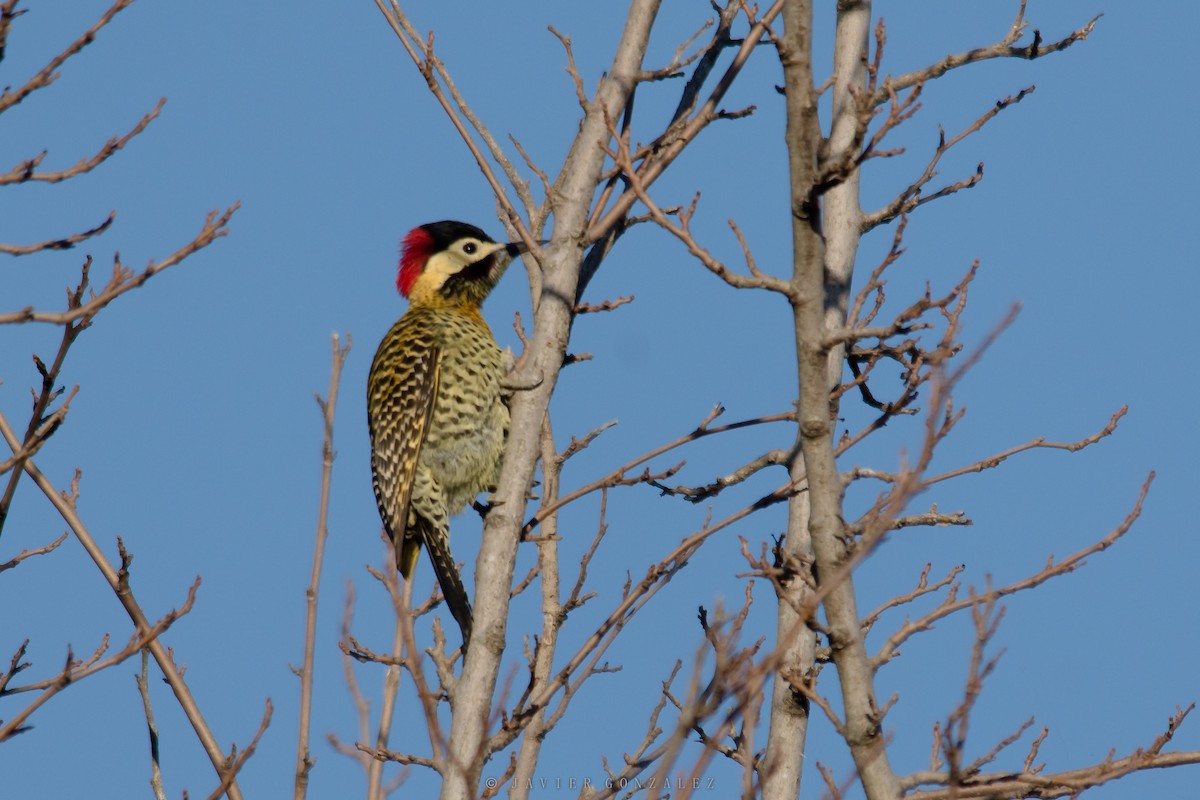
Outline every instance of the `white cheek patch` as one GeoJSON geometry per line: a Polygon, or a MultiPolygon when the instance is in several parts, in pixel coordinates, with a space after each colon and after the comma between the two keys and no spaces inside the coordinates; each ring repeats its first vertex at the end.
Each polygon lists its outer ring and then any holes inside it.
{"type": "Polygon", "coordinates": [[[422,284],[430,291],[436,291],[442,287],[448,278],[460,272],[466,265],[460,260],[447,253],[438,253],[429,259],[423,272],[417,281],[422,284]]]}
{"type": "Polygon", "coordinates": [[[476,263],[505,248],[504,243],[490,243],[482,245],[479,252],[470,256],[473,260],[468,262],[464,256],[452,250],[436,253],[428,260],[423,271],[413,287],[420,293],[431,294],[440,291],[449,278],[461,272],[472,264],[476,263]]]}

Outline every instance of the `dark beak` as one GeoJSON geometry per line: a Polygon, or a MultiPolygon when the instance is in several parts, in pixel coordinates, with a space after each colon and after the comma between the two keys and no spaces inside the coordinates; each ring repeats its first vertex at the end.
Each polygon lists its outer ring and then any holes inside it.
{"type": "MultiPolygon", "coordinates": [[[[512,242],[505,245],[505,251],[509,256],[514,258],[529,251],[529,249],[524,242],[512,242]]],[[[540,240],[536,242],[539,246],[543,246],[549,243],[548,240],[540,240]]]]}

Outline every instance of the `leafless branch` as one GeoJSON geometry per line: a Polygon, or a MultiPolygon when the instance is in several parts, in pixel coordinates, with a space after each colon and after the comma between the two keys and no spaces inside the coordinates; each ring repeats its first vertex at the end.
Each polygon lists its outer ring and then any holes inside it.
{"type": "Polygon", "coordinates": [[[20,690],[9,690],[8,685],[15,676],[32,665],[28,662],[23,662],[29,643],[29,639],[25,639],[14,653],[10,660],[9,668],[0,675],[0,696],[13,693],[20,690]]]}
{"type": "Polygon", "coordinates": [[[141,653],[141,670],[139,675],[134,677],[142,700],[144,713],[146,718],[149,736],[151,761],[151,787],[154,794],[155,800],[167,800],[163,786],[159,753],[159,735],[157,726],[155,722],[149,694],[148,671],[149,652],[142,648],[141,653]]]}
{"type": "Polygon", "coordinates": [[[672,222],[669,216],[650,198],[647,188],[634,165],[627,140],[611,129],[617,144],[615,150],[606,150],[624,176],[628,186],[647,209],[654,222],[670,233],[686,246],[689,253],[711,272],[734,288],[757,288],[770,290],[787,295],[790,291],[787,282],[761,272],[756,267],[743,238],[731,219],[730,224],[746,252],[751,275],[743,275],[733,272],[695,239],[690,226],[700,195],[695,196],[687,209],[680,208],[675,215],[679,222],[672,222]]]}
{"type": "Polygon", "coordinates": [[[228,233],[227,224],[241,203],[236,203],[219,215],[215,210],[209,213],[201,230],[192,241],[160,261],[151,261],[143,271],[135,272],[127,268],[121,263],[119,256],[115,258],[112,278],[98,294],[93,294],[87,302],[65,312],[58,313],[36,311],[32,306],[13,312],[0,313],[0,324],[43,322],[64,325],[86,316],[91,317],[122,294],[139,287],[156,274],[180,262],[228,233]]]}
{"type": "MultiPolygon", "coordinates": [[[[47,417],[47,411],[51,403],[61,395],[58,380],[68,352],[80,333],[91,325],[91,316],[85,316],[76,321],[66,323],[63,327],[59,347],[49,367],[35,355],[34,364],[41,377],[41,389],[35,393],[33,407],[20,449],[15,451],[11,460],[13,469],[0,500],[0,533],[2,533],[20,478],[24,474],[21,468],[26,458],[32,457],[64,421],[74,389],[59,408],[47,417]]],[[[82,264],[79,283],[73,289],[67,291],[67,310],[79,308],[88,289],[92,261],[90,255],[82,264]]]]}
{"type": "MultiPolygon", "coordinates": [[[[32,254],[48,250],[60,250],[71,249],[77,244],[106,231],[115,221],[116,212],[112,211],[104,221],[95,227],[81,232],[56,239],[47,240],[29,245],[15,245],[0,243],[0,252],[16,256],[32,254]]],[[[0,322],[22,322],[30,320],[21,318],[11,319],[12,314],[0,314],[0,322]]],[[[32,312],[32,308],[25,311],[32,312]]]]}
{"type": "MultiPolygon", "coordinates": [[[[529,676],[526,694],[538,694],[549,682],[558,645],[558,636],[568,610],[561,602],[557,524],[557,514],[551,514],[542,521],[541,535],[537,543],[538,569],[540,577],[542,626],[529,660],[529,676]]],[[[562,714],[547,718],[545,706],[536,709],[524,723],[525,732],[505,780],[512,778],[510,793],[511,800],[527,800],[530,796],[544,740],[561,718],[562,714]]],[[[550,418],[548,414],[543,422],[541,439],[542,489],[542,506],[552,503],[558,498],[561,467],[566,458],[557,452],[550,418]]],[[[604,429],[597,429],[587,441],[604,429]]],[[[573,437],[572,446],[577,445],[573,437]]]]}
{"type": "Polygon", "coordinates": [[[865,617],[862,624],[864,631],[869,630],[883,613],[889,610],[914,601],[920,597],[936,592],[953,583],[956,577],[965,569],[965,565],[957,565],[945,576],[932,584],[928,584],[928,577],[932,567],[932,563],[926,563],[919,578],[917,586],[910,592],[893,597],[865,617]]]}
{"type": "Polygon", "coordinates": [[[506,193],[467,127],[468,123],[483,141],[491,157],[502,169],[522,200],[530,217],[535,218],[537,208],[529,192],[528,183],[522,178],[481,120],[475,115],[459,92],[445,66],[434,53],[432,33],[423,40],[395,0],[388,5],[384,0],[376,0],[376,4],[415,65],[424,77],[428,87],[465,143],[492,190],[505,216],[505,221],[519,236],[532,253],[540,253],[540,246],[509,199],[506,193]]]}
{"type": "Polygon", "coordinates": [[[939,527],[954,526],[968,526],[973,525],[973,521],[966,517],[964,511],[958,511],[947,513],[938,512],[935,504],[931,510],[920,514],[908,515],[896,518],[893,522],[893,530],[898,530],[906,527],[921,526],[935,526],[939,527]]]}
{"type": "MultiPolygon", "coordinates": [[[[11,456],[0,464],[0,475],[7,473],[29,458],[35,455],[65,420],[71,401],[78,392],[78,387],[74,387],[58,408],[48,415],[35,414],[31,420],[30,429],[27,433],[25,443],[11,456]]],[[[46,403],[60,395],[61,389],[45,391],[46,403]]],[[[0,508],[6,511],[8,507],[8,502],[2,502],[0,508]]],[[[0,520],[5,515],[0,511],[0,520]]],[[[35,402],[35,407],[42,404],[35,402]]],[[[39,366],[44,370],[44,364],[39,366]]],[[[14,474],[21,474],[19,470],[14,474]]]]}
{"type": "MultiPolygon", "coordinates": [[[[111,587],[139,632],[146,640],[142,646],[148,647],[172,689],[185,715],[191,724],[218,774],[226,776],[226,756],[212,733],[171,655],[157,637],[150,638],[146,634],[154,630],[127,583],[119,575],[76,513],[74,499],[74,490],[69,494],[60,493],[52,483],[37,467],[32,459],[27,459],[23,466],[25,471],[57,510],[111,587]]],[[[14,452],[21,446],[5,415],[0,412],[0,433],[14,452]]],[[[241,800],[242,795],[232,775],[227,790],[230,800],[241,800]]]]}
{"type": "MultiPolygon", "coordinates": [[[[99,31],[109,23],[117,13],[132,5],[134,0],[116,0],[92,26],[51,60],[24,84],[14,91],[7,86],[0,93],[0,114],[19,103],[32,93],[53,83],[59,76],[58,70],[70,58],[94,41],[99,31]]],[[[9,23],[14,16],[15,1],[4,8],[3,21],[0,30],[6,35],[9,23]]],[[[3,51],[4,37],[0,36],[0,56],[3,51]]]]}
{"type": "Polygon", "coordinates": [[[1128,411],[1128,406],[1123,406],[1112,415],[1108,423],[1098,432],[1075,442],[1048,442],[1045,437],[1039,437],[968,465],[933,476],[923,481],[923,488],[962,475],[994,468],[1012,456],[1034,449],[1062,449],[1073,453],[1091,445],[1112,434],[1116,429],[1120,420],[1128,411]]]}
{"type": "Polygon", "coordinates": [[[952,585],[946,597],[936,608],[916,620],[908,621],[889,637],[872,659],[876,669],[894,658],[900,645],[917,633],[931,628],[934,622],[965,609],[973,608],[981,603],[993,603],[1001,597],[1033,588],[1051,579],[1074,571],[1084,564],[1087,557],[1107,549],[1128,532],[1141,513],[1143,503],[1155,476],[1152,471],[1141,489],[1132,509],[1122,521],[1104,537],[1061,560],[1056,561],[1051,554],[1040,571],[1007,585],[961,599],[957,597],[957,584],[952,585]]]}
{"type": "Polygon", "coordinates": [[[298,673],[301,681],[298,725],[299,733],[294,789],[295,800],[302,800],[307,796],[308,776],[314,763],[308,744],[311,731],[311,713],[317,608],[325,545],[328,533],[328,519],[329,497],[333,465],[336,455],[333,446],[333,429],[341,371],[352,344],[351,336],[347,334],[345,347],[341,346],[337,333],[332,335],[332,362],[327,400],[317,395],[316,400],[322,413],[323,423],[322,468],[312,571],[306,595],[306,617],[303,661],[298,673]]]}
{"type": "MultiPolygon", "coordinates": [[[[753,10],[741,5],[750,19],[750,29],[729,65],[703,104],[688,114],[695,101],[681,103],[676,120],[649,148],[650,152],[637,169],[639,184],[644,193],[684,149],[704,128],[718,117],[718,106],[773,21],[783,9],[784,0],[777,0],[759,18],[753,18],[753,10]]],[[[594,218],[589,225],[584,244],[590,244],[600,240],[626,216],[633,205],[640,198],[632,187],[622,193],[599,218],[594,218]]],[[[724,42],[718,42],[715,46],[723,48],[724,42]]],[[[685,89],[685,100],[690,89],[685,89]]],[[[702,58],[701,65],[708,63],[702,58]]]]}
{"type": "MultiPolygon", "coordinates": [[[[24,709],[0,725],[0,743],[29,729],[25,723],[32,714],[53,697],[69,686],[95,673],[121,663],[158,639],[176,620],[191,611],[199,584],[198,579],[189,589],[185,602],[176,610],[170,611],[161,619],[134,634],[123,649],[100,661],[99,656],[107,646],[107,640],[92,659],[82,664],[76,662],[69,647],[65,666],[55,678],[40,683],[36,686],[7,689],[6,693],[13,694],[34,689],[40,692],[35,700],[24,709]]],[[[18,659],[14,656],[14,665],[18,659]]]]}
{"type": "Polygon", "coordinates": [[[16,6],[20,0],[5,0],[0,6],[0,62],[4,58],[8,32],[9,32],[13,20],[25,13],[25,10],[16,10],[16,6]]]}
{"type": "MultiPolygon", "coordinates": [[[[0,690],[0,696],[8,694],[16,694],[34,691],[42,691],[50,687],[59,680],[59,676],[7,689],[8,680],[18,672],[32,666],[28,663],[17,663],[23,657],[29,640],[25,640],[14,656],[12,663],[12,669],[0,683],[6,687],[0,690]]],[[[100,643],[88,658],[72,660],[68,664],[73,671],[89,668],[98,662],[108,651],[110,643],[110,635],[105,632],[100,643]]]]}
{"type": "Polygon", "coordinates": [[[775,449],[761,455],[728,474],[717,478],[709,484],[697,487],[677,486],[673,488],[665,486],[657,481],[650,481],[651,485],[659,489],[665,494],[680,496],[692,503],[699,503],[716,496],[724,489],[742,482],[769,466],[787,465],[790,454],[780,449],[775,449]]]}
{"type": "MultiPolygon", "coordinates": [[[[8,561],[0,564],[0,573],[15,567],[28,558],[49,553],[56,549],[66,540],[68,534],[64,533],[54,541],[44,546],[30,550],[24,549],[8,561]]],[[[0,688],[0,693],[2,693],[2,688],[0,688]]]]}
{"type": "MultiPolygon", "coordinates": [[[[641,478],[631,480],[626,477],[631,470],[665,453],[691,442],[713,435],[754,425],[795,420],[795,412],[788,412],[739,421],[710,428],[709,422],[724,412],[724,408],[718,405],[712,414],[691,432],[646,453],[619,467],[606,475],[567,494],[554,503],[540,509],[525,525],[523,530],[526,535],[547,515],[569,503],[598,490],[620,485],[627,485],[631,482],[642,482],[641,478]]],[[[649,481],[652,477],[647,473],[645,480],[649,481]]]]}
{"type": "Polygon", "coordinates": [[[273,705],[269,697],[265,702],[264,713],[258,729],[247,746],[239,754],[235,744],[230,755],[230,764],[224,772],[220,783],[207,798],[207,800],[218,800],[232,789],[237,775],[248,760],[254,753],[262,736],[269,725],[273,712],[273,705]]]}
{"type": "Polygon", "coordinates": [[[1008,57],[1033,59],[1061,51],[1078,41],[1085,40],[1090,34],[1101,15],[1094,17],[1087,23],[1061,39],[1047,43],[1043,43],[1040,31],[1035,29],[1032,41],[1027,46],[1014,46],[1023,36],[1028,27],[1025,17],[1026,0],[1021,0],[1017,16],[1008,33],[994,44],[947,56],[935,64],[894,78],[889,76],[875,91],[871,99],[874,106],[887,102],[890,92],[899,91],[940,77],[950,71],[969,64],[991,59],[1008,57]]]}
{"type": "Polygon", "coordinates": [[[578,70],[574,57],[571,37],[560,32],[552,26],[547,26],[548,31],[562,44],[568,62],[565,70],[571,78],[575,91],[576,98],[582,111],[586,113],[590,102],[585,89],[583,80],[578,70]]]}
{"type": "MultiPolygon", "coordinates": [[[[353,583],[348,581],[346,589],[346,598],[343,611],[339,644],[343,652],[344,677],[355,707],[357,722],[357,740],[368,741],[370,716],[369,704],[358,684],[353,665],[355,657],[348,648],[341,647],[340,642],[352,641],[351,628],[355,596],[353,583]]],[[[333,734],[327,734],[327,741],[340,753],[357,761],[366,773],[370,765],[370,759],[367,755],[344,743],[333,734]]]]}
{"type": "Polygon", "coordinates": [[[1036,86],[1029,86],[1016,94],[1002,99],[961,132],[947,140],[943,129],[939,125],[939,140],[933,155],[920,176],[884,207],[863,217],[862,228],[865,233],[878,225],[890,222],[897,217],[908,213],[924,204],[974,186],[983,179],[983,165],[981,161],[972,176],[947,185],[928,195],[923,194],[924,187],[938,174],[937,167],[943,155],[968,136],[976,132],[1005,109],[1019,102],[1035,90],[1036,86]]]}
{"type": "Polygon", "coordinates": [[[598,304],[580,303],[576,305],[575,312],[577,314],[595,313],[613,310],[634,300],[634,296],[630,295],[620,297],[615,300],[606,300],[598,304]]]}
{"type": "MultiPolygon", "coordinates": [[[[1147,747],[1136,749],[1126,757],[1114,758],[1112,752],[1101,761],[1086,767],[1049,774],[1029,767],[1031,759],[1027,759],[1025,769],[1020,772],[1005,771],[979,774],[960,780],[949,772],[940,771],[920,772],[905,776],[902,781],[908,800],[966,800],[1002,797],[1035,797],[1044,798],[1077,797],[1084,791],[1139,771],[1200,763],[1200,751],[1162,752],[1196,705],[1192,704],[1185,708],[1178,708],[1168,721],[1166,729],[1147,747]],[[939,786],[944,788],[910,791],[920,786],[939,786]]],[[[1035,754],[1037,746],[1045,736],[1044,731],[1031,748],[1031,754],[1035,754]]]]}
{"type": "Polygon", "coordinates": [[[645,82],[650,82],[673,78],[682,77],[682,70],[707,53],[709,49],[708,47],[699,49],[690,55],[684,55],[687,50],[695,43],[706,30],[713,26],[713,20],[709,19],[705,21],[697,31],[677,46],[669,63],[663,67],[656,69],[643,71],[638,80],[645,82]]]}
{"type": "MultiPolygon", "coordinates": [[[[159,115],[166,102],[166,98],[161,98],[152,111],[148,113],[124,136],[110,138],[106,144],[92,156],[81,160],[69,169],[53,172],[37,172],[36,169],[47,155],[46,151],[17,165],[7,173],[0,173],[0,186],[31,181],[57,183],[91,171],[124,147],[130,141],[145,130],[148,125],[159,115]]],[[[108,222],[110,224],[115,215],[110,215],[108,222]]]]}

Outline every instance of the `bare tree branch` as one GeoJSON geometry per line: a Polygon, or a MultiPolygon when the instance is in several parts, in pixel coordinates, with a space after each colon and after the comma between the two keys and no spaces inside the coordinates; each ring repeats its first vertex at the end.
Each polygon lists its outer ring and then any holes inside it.
{"type": "MultiPolygon", "coordinates": [[[[49,85],[59,77],[59,68],[70,58],[94,41],[98,32],[110,22],[117,13],[132,5],[134,0],[116,0],[91,27],[46,64],[42,69],[16,90],[6,87],[0,93],[0,114],[19,103],[33,92],[49,85]]],[[[0,32],[7,33],[8,25],[14,16],[13,9],[17,3],[9,2],[4,10],[0,32]]],[[[4,37],[0,36],[0,56],[3,52],[4,37]]]]}
{"type": "Polygon", "coordinates": [[[58,548],[66,539],[68,534],[64,533],[54,541],[44,546],[30,550],[24,549],[14,557],[8,561],[0,564],[0,572],[2,572],[15,567],[28,558],[49,553],[58,548]]]}
{"type": "Polygon", "coordinates": [[[1104,537],[1061,560],[1056,561],[1052,555],[1048,556],[1045,564],[1040,571],[1007,585],[961,599],[957,595],[958,584],[952,584],[945,598],[936,608],[916,620],[908,620],[886,640],[871,660],[876,670],[896,656],[901,645],[917,633],[931,629],[934,622],[965,609],[971,609],[982,603],[988,603],[1017,592],[1034,588],[1053,578],[1071,573],[1083,565],[1087,557],[1107,549],[1128,532],[1141,513],[1143,504],[1155,475],[1152,471],[1142,486],[1134,505],[1123,521],[1104,537]]]}
{"type": "MultiPolygon", "coordinates": [[[[719,405],[695,429],[636,458],[617,468],[608,474],[565,495],[556,501],[539,509],[522,528],[526,536],[547,516],[562,507],[582,497],[599,490],[633,482],[642,482],[641,478],[631,481],[626,477],[630,471],[657,457],[691,442],[713,435],[755,425],[794,420],[796,416],[794,411],[760,417],[717,426],[709,426],[713,419],[724,413],[724,408],[719,405]]],[[[648,472],[644,482],[652,482],[648,472]]]]}
{"type": "Polygon", "coordinates": [[[142,285],[155,275],[185,259],[228,233],[227,225],[241,203],[236,203],[219,215],[215,210],[209,213],[201,230],[192,241],[160,261],[151,261],[143,271],[135,272],[125,267],[118,257],[114,258],[114,266],[112,278],[98,294],[93,294],[87,302],[61,313],[41,312],[29,307],[14,312],[0,313],[0,324],[43,322],[64,325],[84,317],[93,316],[119,296],[142,285]]]}
{"type": "MultiPolygon", "coordinates": [[[[218,774],[224,778],[227,774],[226,757],[208,725],[173,659],[157,637],[147,637],[153,628],[135,598],[127,582],[119,575],[76,513],[73,494],[62,494],[37,467],[31,458],[22,465],[25,471],[61,515],[111,587],[142,637],[146,639],[143,645],[149,648],[192,726],[218,774]]],[[[14,452],[21,446],[6,417],[0,412],[0,433],[14,452]]],[[[230,781],[226,789],[230,800],[241,800],[242,795],[233,776],[229,775],[230,781]]]]}
{"type": "Polygon", "coordinates": [[[249,743],[239,754],[235,744],[229,760],[230,764],[224,771],[220,784],[208,796],[207,800],[218,800],[228,793],[231,799],[234,793],[234,782],[238,774],[255,751],[262,736],[269,725],[273,712],[273,705],[269,697],[265,702],[265,709],[259,727],[249,743]]]}
{"type": "MultiPolygon", "coordinates": [[[[718,106],[770,25],[783,9],[783,0],[777,0],[762,16],[752,20],[750,29],[729,66],[703,104],[688,117],[680,117],[650,148],[650,153],[639,167],[638,176],[642,187],[647,190],[683,150],[709,123],[718,118],[718,106]]],[[[584,243],[589,244],[599,241],[626,216],[638,197],[635,191],[628,189],[619,196],[601,217],[592,221],[588,228],[584,243]]],[[[749,17],[754,11],[741,5],[749,17]]]]}
{"type": "MultiPolygon", "coordinates": [[[[176,620],[185,615],[191,610],[199,584],[198,579],[189,589],[185,602],[176,610],[172,610],[152,625],[147,625],[134,634],[123,649],[102,660],[95,660],[82,666],[74,662],[73,655],[69,647],[65,666],[58,676],[37,686],[40,693],[31,704],[0,726],[0,743],[29,729],[24,723],[38,709],[53,697],[72,684],[109,667],[119,664],[157,640],[176,620]]],[[[28,690],[34,687],[25,687],[18,689],[8,689],[8,694],[28,690]]]]}
{"type": "MultiPolygon", "coordinates": [[[[0,174],[0,186],[31,181],[57,183],[91,171],[119,151],[131,140],[144,131],[151,121],[158,117],[166,102],[166,98],[161,98],[152,111],[147,114],[124,136],[111,138],[102,148],[89,158],[83,159],[70,168],[54,172],[39,172],[35,171],[47,154],[46,151],[17,165],[7,173],[0,174]]],[[[114,219],[110,214],[109,223],[114,219]]]]}
{"type": "Polygon", "coordinates": [[[872,104],[879,105],[887,101],[890,92],[902,90],[940,77],[948,72],[969,64],[991,59],[1007,57],[1033,59],[1061,51],[1078,41],[1086,40],[1102,15],[1095,16],[1087,23],[1061,39],[1048,43],[1043,43],[1040,31],[1035,28],[1033,40],[1026,46],[1014,46],[1023,36],[1028,27],[1025,17],[1026,0],[1020,0],[1018,14],[1008,33],[1001,39],[992,45],[949,55],[935,64],[894,78],[889,76],[871,97],[872,104]]]}
{"type": "Polygon", "coordinates": [[[459,114],[461,114],[485,143],[493,160],[500,166],[520,196],[528,214],[533,218],[536,208],[526,182],[521,177],[483,123],[473,113],[455,86],[443,63],[434,54],[432,32],[424,42],[395,0],[391,0],[390,9],[383,0],[376,0],[377,6],[386,19],[415,65],[425,78],[428,87],[467,146],[492,190],[505,216],[505,224],[515,231],[532,253],[541,251],[538,242],[512,204],[459,114]]]}
{"type": "Polygon", "coordinates": [[[135,676],[135,681],[138,688],[147,722],[150,746],[151,764],[151,787],[156,800],[166,800],[166,795],[163,787],[159,753],[159,735],[157,726],[154,719],[149,693],[148,670],[149,655],[147,650],[141,649],[141,670],[139,675],[135,676]]]}
{"type": "Polygon", "coordinates": [[[943,155],[968,136],[976,132],[1005,109],[1018,103],[1035,90],[1036,86],[1030,86],[1015,94],[1002,99],[964,130],[947,140],[943,129],[939,125],[939,140],[933,155],[920,176],[884,207],[862,218],[862,228],[864,233],[881,224],[885,224],[925,204],[977,185],[983,179],[983,162],[979,163],[976,172],[971,176],[947,185],[928,195],[923,194],[924,187],[937,175],[937,167],[943,155]]]}
{"type": "MultiPolygon", "coordinates": [[[[47,240],[29,245],[13,245],[0,242],[0,252],[16,256],[27,255],[49,250],[63,250],[70,249],[79,243],[105,232],[115,222],[116,212],[112,211],[104,221],[95,227],[81,232],[56,239],[47,240]]],[[[23,318],[16,318],[11,314],[0,314],[0,323],[7,322],[22,322],[30,320],[23,318]]],[[[32,313],[32,309],[26,309],[26,312],[32,313]]]]}
{"type": "Polygon", "coordinates": [[[299,733],[294,789],[295,800],[303,800],[307,795],[309,773],[315,762],[310,753],[308,744],[311,731],[311,712],[318,598],[325,546],[328,533],[328,519],[329,497],[333,465],[336,455],[333,446],[333,428],[342,368],[352,345],[352,338],[347,334],[345,347],[341,346],[337,333],[332,335],[332,362],[327,400],[317,395],[316,399],[322,413],[324,434],[322,450],[322,470],[312,572],[306,595],[306,616],[303,661],[298,672],[301,684],[298,727],[299,733]]]}
{"type": "Polygon", "coordinates": [[[1168,721],[1166,730],[1145,748],[1138,748],[1127,756],[1114,758],[1112,753],[1096,764],[1082,768],[1053,773],[1032,770],[1028,768],[1020,772],[983,773],[961,780],[947,772],[924,772],[908,775],[903,780],[907,800],[946,800],[1007,797],[1036,797],[1043,798],[1076,797],[1086,790],[1143,770],[1180,766],[1200,763],[1200,751],[1161,752],[1196,705],[1192,704],[1175,712],[1168,721]],[[924,785],[944,786],[939,789],[911,790],[924,785]]]}

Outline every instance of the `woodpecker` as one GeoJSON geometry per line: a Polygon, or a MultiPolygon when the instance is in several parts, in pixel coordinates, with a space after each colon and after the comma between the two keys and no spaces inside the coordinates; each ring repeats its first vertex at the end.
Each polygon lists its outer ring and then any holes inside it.
{"type": "Polygon", "coordinates": [[[398,292],[409,300],[409,308],[382,339],[368,373],[367,404],[374,492],[383,525],[395,548],[396,566],[406,581],[411,580],[422,544],[427,551],[446,602],[461,631],[465,654],[473,625],[471,605],[449,547],[449,519],[496,482],[511,417],[500,385],[507,372],[507,362],[479,308],[513,258],[526,249],[521,243],[497,243],[478,227],[457,221],[440,221],[416,227],[403,238],[397,280],[398,292]]]}

